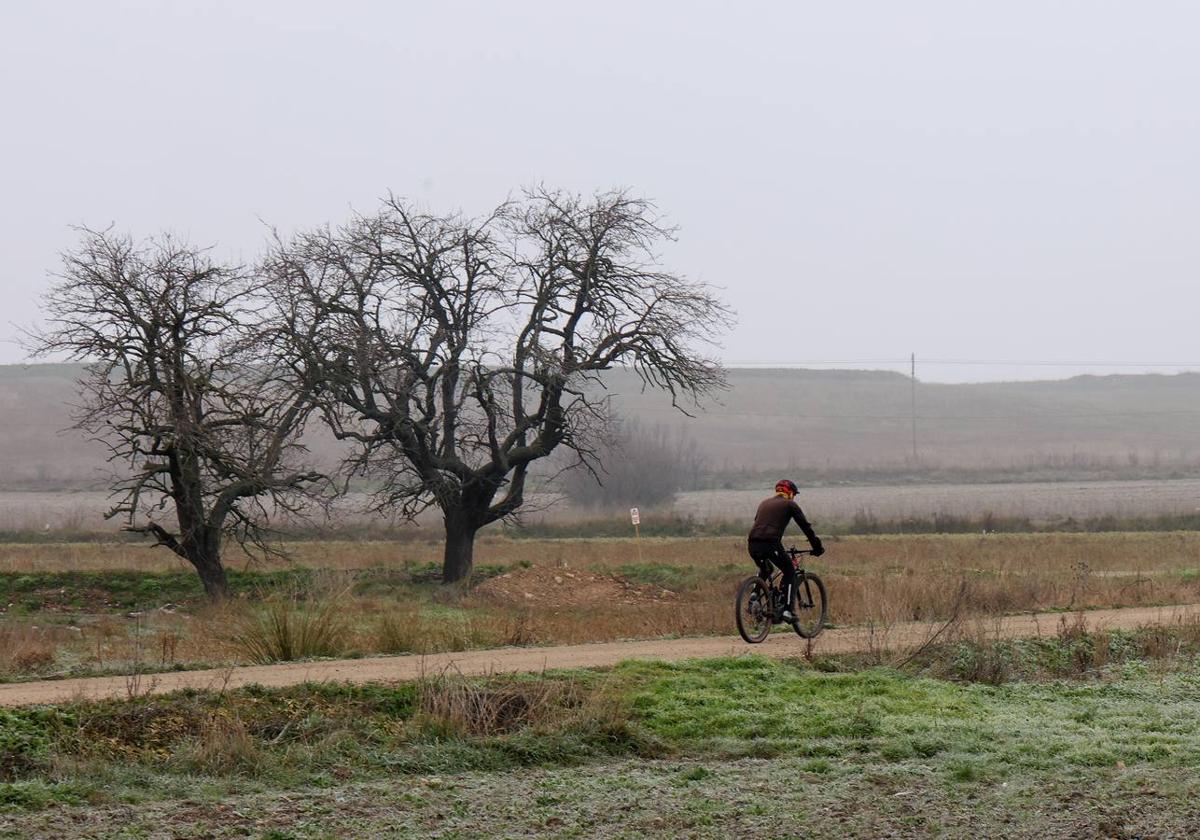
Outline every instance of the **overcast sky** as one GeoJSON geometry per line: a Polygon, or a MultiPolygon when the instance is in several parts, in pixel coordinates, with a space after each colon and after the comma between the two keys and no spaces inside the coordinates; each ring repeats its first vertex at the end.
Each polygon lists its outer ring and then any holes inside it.
{"type": "MultiPolygon", "coordinates": [[[[479,212],[534,181],[586,191],[620,184],[652,197],[681,229],[669,265],[720,287],[739,317],[722,351],[729,364],[896,360],[915,352],[924,380],[1042,378],[1085,371],[1083,367],[933,365],[921,360],[1068,361],[1200,367],[1200,234],[1200,7],[1186,2],[687,2],[162,2],[5,3],[0,11],[0,363],[21,360],[16,327],[36,320],[38,296],[77,224],[117,227],[140,236],[168,229],[247,261],[255,258],[267,223],[286,229],[345,219],[352,209],[369,210],[388,189],[441,208],[479,212]]],[[[1136,371],[1142,367],[1101,366],[1095,371],[1136,371]]]]}

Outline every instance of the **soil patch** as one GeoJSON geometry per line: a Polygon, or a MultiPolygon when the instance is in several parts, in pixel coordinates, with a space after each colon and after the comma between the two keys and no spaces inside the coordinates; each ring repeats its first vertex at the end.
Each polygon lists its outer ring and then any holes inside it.
{"type": "Polygon", "coordinates": [[[678,597],[675,592],[660,587],[635,584],[618,575],[598,573],[575,569],[558,569],[539,567],[515,569],[492,578],[478,585],[473,590],[475,597],[496,603],[554,608],[604,604],[642,605],[672,601],[678,597]]]}

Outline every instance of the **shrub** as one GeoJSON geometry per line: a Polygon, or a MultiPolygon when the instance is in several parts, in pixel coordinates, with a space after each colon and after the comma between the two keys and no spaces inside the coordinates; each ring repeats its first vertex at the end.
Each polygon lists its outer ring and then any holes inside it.
{"type": "Polygon", "coordinates": [[[696,486],[705,467],[705,462],[694,441],[686,437],[678,430],[672,431],[659,425],[648,430],[635,420],[617,423],[615,433],[598,448],[597,456],[600,464],[599,477],[582,468],[571,470],[562,479],[562,490],[573,503],[587,507],[651,506],[670,502],[678,491],[687,486],[696,486]]]}

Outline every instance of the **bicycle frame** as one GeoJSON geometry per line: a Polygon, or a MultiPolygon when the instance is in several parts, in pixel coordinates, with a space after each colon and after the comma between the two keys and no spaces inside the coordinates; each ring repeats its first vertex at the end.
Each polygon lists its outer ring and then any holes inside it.
{"type": "MultiPolygon", "coordinates": [[[[801,609],[812,609],[815,605],[815,601],[812,591],[812,585],[804,567],[794,565],[795,580],[797,581],[796,606],[801,609]]],[[[772,598],[776,601],[785,594],[782,587],[783,579],[783,572],[770,563],[771,572],[766,579],[768,588],[772,594],[772,598]]],[[[785,551],[793,559],[793,565],[796,558],[808,554],[812,554],[811,550],[799,550],[793,546],[785,551]]]]}

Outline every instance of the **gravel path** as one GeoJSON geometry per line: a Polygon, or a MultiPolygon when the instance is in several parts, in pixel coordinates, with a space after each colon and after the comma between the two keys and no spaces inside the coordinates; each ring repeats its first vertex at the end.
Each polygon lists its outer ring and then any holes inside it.
{"type": "MultiPolygon", "coordinates": [[[[602,667],[633,659],[670,661],[754,653],[781,658],[797,656],[805,651],[805,642],[790,633],[776,633],[760,646],[748,646],[738,637],[712,637],[596,643],[566,646],[489,649],[448,653],[307,662],[141,675],[135,686],[129,677],[80,678],[0,685],[0,707],[126,697],[131,693],[168,692],[190,688],[204,690],[241,687],[250,684],[279,687],[308,682],[347,682],[356,683],[405,681],[448,670],[466,675],[541,671],[549,669],[602,667]]],[[[1079,614],[1051,613],[1018,615],[984,620],[980,628],[994,637],[1034,637],[1057,634],[1063,620],[1074,622],[1080,615],[1089,630],[1138,628],[1200,618],[1200,604],[1087,611],[1079,614]]],[[[873,647],[900,648],[921,645],[942,627],[940,623],[907,622],[872,631],[861,627],[828,630],[815,641],[814,652],[823,654],[865,651],[873,647]]]]}

